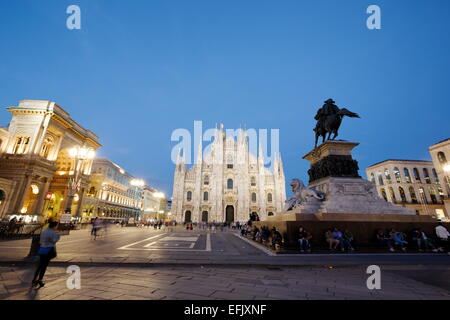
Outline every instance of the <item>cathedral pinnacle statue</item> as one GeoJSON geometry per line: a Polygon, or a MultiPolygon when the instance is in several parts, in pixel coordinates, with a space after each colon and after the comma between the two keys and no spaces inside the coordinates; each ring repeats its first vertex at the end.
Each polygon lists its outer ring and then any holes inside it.
{"type": "Polygon", "coordinates": [[[315,119],[317,122],[315,129],[314,127],[315,135],[315,147],[317,147],[318,140],[321,135],[323,143],[326,140],[334,140],[338,135],[338,131],[342,122],[344,116],[360,118],[358,114],[352,112],[345,108],[340,109],[339,107],[335,105],[335,101],[333,99],[329,99],[325,101],[325,103],[317,112],[315,119]],[[333,137],[330,136],[333,134],[333,137]]]}

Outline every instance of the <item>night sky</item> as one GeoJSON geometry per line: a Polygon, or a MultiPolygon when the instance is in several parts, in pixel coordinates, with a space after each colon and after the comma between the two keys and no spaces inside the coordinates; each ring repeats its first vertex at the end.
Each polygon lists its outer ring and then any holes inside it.
{"type": "Polygon", "coordinates": [[[103,147],[97,152],[99,156],[109,158],[137,177],[142,178],[149,184],[171,194],[174,165],[170,158],[172,148],[177,143],[170,140],[173,129],[184,128],[193,131],[194,120],[202,120],[204,129],[223,123],[226,128],[237,128],[280,129],[280,145],[287,183],[293,176],[307,181],[308,162],[300,158],[313,148],[314,114],[327,98],[333,98],[339,106],[360,114],[361,119],[344,119],[340,138],[361,143],[354,153],[364,177],[367,166],[386,159],[429,159],[428,146],[449,137],[450,101],[448,96],[450,75],[450,1],[372,0],[321,1],[209,0],[157,0],[15,1],[0,0],[0,125],[6,126],[11,118],[5,107],[15,105],[22,99],[38,99],[55,101],[83,126],[97,134],[103,147]],[[370,30],[366,27],[367,7],[373,3],[381,7],[382,30],[370,30]],[[81,30],[68,30],[66,8],[73,3],[81,7],[81,30]]]}

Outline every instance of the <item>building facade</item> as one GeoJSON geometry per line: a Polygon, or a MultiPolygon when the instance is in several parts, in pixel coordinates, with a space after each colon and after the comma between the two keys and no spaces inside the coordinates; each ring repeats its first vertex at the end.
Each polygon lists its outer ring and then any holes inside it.
{"type": "Polygon", "coordinates": [[[123,220],[131,222],[139,220],[143,206],[143,199],[144,185],[143,181],[137,179],[113,162],[104,158],[99,158],[94,160],[92,168],[91,180],[84,205],[82,215],[84,222],[96,217],[104,219],[114,220],[118,221],[123,220]]]}
{"type": "Polygon", "coordinates": [[[418,214],[435,216],[436,218],[446,220],[448,217],[448,213],[445,209],[444,203],[445,195],[444,189],[442,188],[438,174],[431,161],[413,160],[386,160],[371,166],[366,169],[367,178],[376,185],[379,196],[390,202],[407,208],[414,211],[418,214]]]}
{"type": "Polygon", "coordinates": [[[38,100],[22,100],[19,105],[6,108],[13,116],[7,128],[0,128],[0,214],[2,218],[17,216],[22,218],[27,222],[38,221],[50,217],[57,218],[65,211],[79,217],[86,192],[88,188],[95,150],[100,147],[97,136],[74,121],[67,112],[54,102],[38,100]]]}
{"type": "Polygon", "coordinates": [[[164,194],[160,191],[149,186],[145,186],[143,190],[143,213],[142,211],[143,219],[141,220],[147,221],[151,219],[156,220],[160,220],[162,216],[166,213],[166,199],[164,194]]]}
{"type": "Polygon", "coordinates": [[[190,168],[186,168],[186,157],[178,155],[174,176],[174,185],[173,189],[171,213],[172,218],[179,222],[220,222],[247,221],[250,214],[255,213],[263,220],[268,216],[281,212],[286,198],[285,179],[281,157],[276,155],[273,165],[273,172],[264,166],[264,160],[260,145],[258,158],[249,151],[249,141],[245,131],[240,130],[236,140],[234,136],[226,136],[222,125],[215,133],[214,141],[211,145],[210,151],[203,157],[202,147],[200,144],[196,163],[190,168]]]}
{"type": "Polygon", "coordinates": [[[435,167],[444,195],[444,202],[447,213],[450,213],[450,157],[450,139],[446,139],[435,144],[429,147],[429,151],[431,155],[434,167],[435,167]]]}

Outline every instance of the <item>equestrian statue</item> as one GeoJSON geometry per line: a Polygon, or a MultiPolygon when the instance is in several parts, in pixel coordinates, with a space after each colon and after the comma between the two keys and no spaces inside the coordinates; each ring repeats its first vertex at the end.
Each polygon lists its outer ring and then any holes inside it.
{"type": "Polygon", "coordinates": [[[329,99],[325,101],[325,103],[317,112],[315,119],[317,122],[315,129],[314,127],[315,135],[315,149],[317,146],[318,140],[321,135],[322,139],[322,143],[327,140],[334,140],[338,135],[338,131],[341,125],[344,116],[356,118],[360,118],[358,114],[352,112],[345,108],[340,109],[339,107],[335,105],[335,101],[333,99],[329,99]],[[332,133],[334,135],[331,137],[332,133]]]}

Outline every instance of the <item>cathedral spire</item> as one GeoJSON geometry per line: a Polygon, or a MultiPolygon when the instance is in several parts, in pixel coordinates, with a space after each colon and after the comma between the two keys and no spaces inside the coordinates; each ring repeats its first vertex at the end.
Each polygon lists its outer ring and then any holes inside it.
{"type": "Polygon", "coordinates": [[[196,163],[197,165],[201,165],[202,163],[202,158],[203,160],[202,153],[202,141],[200,140],[198,148],[197,158],[196,163]]]}

